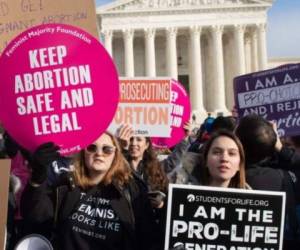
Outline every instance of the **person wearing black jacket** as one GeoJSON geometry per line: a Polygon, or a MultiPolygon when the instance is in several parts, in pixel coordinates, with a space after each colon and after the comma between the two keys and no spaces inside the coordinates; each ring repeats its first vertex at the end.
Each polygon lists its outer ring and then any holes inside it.
{"type": "Polygon", "coordinates": [[[294,184],[289,171],[300,167],[300,155],[295,152],[295,150],[283,146],[277,133],[276,126],[258,115],[253,114],[243,117],[240,121],[235,131],[242,143],[245,151],[246,161],[246,178],[247,182],[253,189],[275,191],[285,191],[287,196],[286,207],[286,213],[285,238],[284,249],[292,249],[293,244],[298,244],[300,239],[297,239],[297,230],[299,230],[299,226],[297,221],[295,207],[296,209],[294,188],[294,184]],[[296,239],[298,243],[294,243],[296,239]]]}
{"type": "Polygon", "coordinates": [[[151,203],[157,221],[159,225],[159,232],[161,245],[164,243],[166,215],[167,201],[166,197],[168,190],[168,185],[169,181],[166,174],[172,171],[181,164],[183,154],[187,151],[189,144],[188,138],[191,131],[191,127],[189,122],[186,122],[183,127],[185,129],[186,137],[179,143],[175,147],[172,153],[165,159],[161,161],[158,160],[157,154],[152,144],[150,137],[134,136],[133,129],[130,125],[125,125],[120,127],[118,133],[118,138],[122,147],[124,156],[125,156],[131,168],[144,182],[147,186],[150,192],[148,197],[151,203]]]}
{"type": "MultiPolygon", "coordinates": [[[[157,245],[157,229],[150,203],[147,197],[147,191],[145,186],[131,171],[123,157],[116,139],[110,134],[106,132],[84,150],[82,150],[74,161],[75,172],[71,174],[70,186],[58,186],[56,190],[50,189],[46,182],[46,169],[47,164],[39,152],[41,148],[37,150],[33,158],[31,179],[22,196],[21,210],[25,220],[50,228],[55,224],[55,249],[74,250],[81,249],[130,250],[150,250],[163,249],[157,245]]],[[[47,158],[55,158],[58,149],[54,144],[42,145],[43,152],[48,151],[47,158]],[[44,150],[46,146],[50,150],[44,150]],[[50,151],[55,155],[51,156],[50,151]]]]}
{"type": "Polygon", "coordinates": [[[258,115],[253,114],[243,117],[240,121],[235,132],[241,141],[245,150],[246,164],[246,175],[247,181],[253,189],[277,191],[281,190],[282,184],[282,175],[278,169],[284,170],[284,171],[296,169],[300,167],[300,155],[290,148],[283,146],[276,132],[276,127],[274,131],[274,125],[258,115]]]}

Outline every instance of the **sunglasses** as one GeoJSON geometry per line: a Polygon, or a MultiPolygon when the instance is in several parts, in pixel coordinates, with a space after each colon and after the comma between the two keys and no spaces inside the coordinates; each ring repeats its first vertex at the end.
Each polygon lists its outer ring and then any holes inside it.
{"type": "Polygon", "coordinates": [[[86,151],[89,153],[95,153],[99,152],[100,148],[104,156],[108,156],[114,153],[116,149],[116,147],[108,145],[99,146],[98,148],[98,146],[94,144],[91,144],[86,147],[86,151]]]}

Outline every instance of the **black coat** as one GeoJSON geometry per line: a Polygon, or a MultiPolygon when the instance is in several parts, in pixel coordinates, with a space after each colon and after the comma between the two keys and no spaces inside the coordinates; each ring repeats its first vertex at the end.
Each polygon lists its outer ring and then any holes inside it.
{"type": "Polygon", "coordinates": [[[300,168],[300,156],[293,150],[289,148],[283,147],[281,151],[274,153],[273,157],[265,159],[259,162],[249,164],[246,164],[246,179],[251,188],[259,190],[278,191],[282,191],[286,193],[286,221],[284,237],[284,249],[295,249],[290,247],[290,245],[299,244],[299,240],[297,234],[300,228],[299,221],[297,221],[297,217],[296,206],[298,202],[297,199],[297,192],[300,190],[296,190],[297,184],[293,180],[293,179],[288,171],[294,171],[300,168]]]}
{"type": "MultiPolygon", "coordinates": [[[[121,190],[112,184],[109,187],[114,194],[111,203],[113,209],[119,217],[125,232],[125,243],[121,250],[150,250],[162,249],[162,247],[157,245],[158,240],[157,227],[149,201],[147,197],[147,193],[140,181],[135,179],[130,182],[126,189],[121,190]]],[[[77,187],[71,190],[66,186],[59,186],[55,191],[50,189],[44,184],[38,187],[33,187],[29,184],[25,189],[22,197],[21,208],[22,214],[25,220],[34,223],[35,228],[50,238],[49,230],[52,230],[53,221],[56,221],[57,235],[57,241],[58,243],[64,240],[63,237],[64,233],[60,231],[60,226],[68,217],[80,198],[81,190],[77,187]],[[40,231],[42,227],[43,231],[40,231]]],[[[66,247],[64,250],[68,250],[66,247]]]]}
{"type": "Polygon", "coordinates": [[[275,152],[273,157],[265,159],[259,162],[253,163],[246,163],[246,179],[248,184],[254,189],[261,190],[278,191],[282,191],[283,181],[282,170],[285,171],[291,170],[292,171],[296,169],[300,169],[300,155],[296,153],[293,149],[283,147],[280,152],[275,152]]]}

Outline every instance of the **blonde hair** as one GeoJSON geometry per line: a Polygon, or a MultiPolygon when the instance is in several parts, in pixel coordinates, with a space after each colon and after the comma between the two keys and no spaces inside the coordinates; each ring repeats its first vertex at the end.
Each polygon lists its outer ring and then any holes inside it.
{"type": "MultiPolygon", "coordinates": [[[[113,144],[116,148],[115,152],[115,156],[112,163],[110,168],[106,173],[101,182],[102,184],[107,185],[111,184],[113,182],[120,187],[129,182],[132,175],[130,168],[122,153],[118,142],[116,138],[109,132],[104,133],[109,136],[112,140],[113,144]]],[[[81,188],[86,189],[94,185],[89,177],[88,170],[85,163],[85,150],[81,150],[77,155],[74,160],[74,172],[75,184],[81,188]]]]}

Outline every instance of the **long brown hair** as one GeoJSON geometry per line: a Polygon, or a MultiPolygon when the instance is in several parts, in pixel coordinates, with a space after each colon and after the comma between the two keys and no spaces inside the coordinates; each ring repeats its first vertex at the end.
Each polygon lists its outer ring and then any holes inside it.
{"type": "Polygon", "coordinates": [[[236,188],[240,188],[245,189],[247,185],[246,186],[245,167],[245,156],[244,152],[243,147],[238,137],[231,132],[226,130],[219,130],[215,133],[213,133],[209,140],[205,144],[203,153],[204,163],[203,172],[201,176],[201,182],[205,185],[209,185],[210,180],[211,178],[207,165],[207,161],[208,153],[214,141],[218,138],[222,136],[228,137],[234,141],[238,148],[240,157],[239,172],[238,170],[234,177],[230,180],[229,187],[236,188]]]}
{"type": "MultiPolygon", "coordinates": [[[[111,165],[111,166],[103,178],[101,182],[102,184],[107,185],[111,184],[113,182],[120,187],[127,183],[132,176],[130,168],[122,153],[118,142],[116,138],[109,132],[104,133],[109,136],[112,140],[113,144],[116,148],[115,152],[115,156],[111,165]]],[[[75,166],[74,173],[75,181],[76,185],[80,186],[81,188],[86,189],[94,185],[91,181],[89,177],[88,171],[85,162],[85,150],[81,150],[76,157],[74,161],[74,168],[75,166]]]]}
{"type": "MultiPolygon", "coordinates": [[[[142,162],[143,160],[144,168],[144,172],[146,176],[147,180],[147,184],[149,185],[151,190],[159,190],[163,192],[167,192],[168,186],[168,179],[158,159],[157,160],[157,155],[152,145],[151,140],[149,137],[144,137],[149,146],[148,147],[144,152],[142,162]]],[[[129,162],[131,160],[130,156],[129,158],[129,162]]]]}

